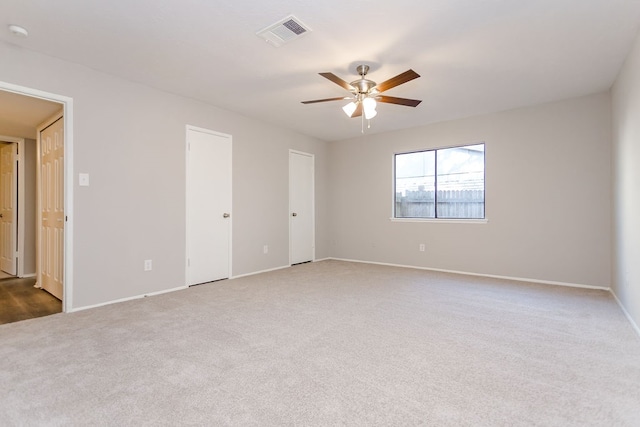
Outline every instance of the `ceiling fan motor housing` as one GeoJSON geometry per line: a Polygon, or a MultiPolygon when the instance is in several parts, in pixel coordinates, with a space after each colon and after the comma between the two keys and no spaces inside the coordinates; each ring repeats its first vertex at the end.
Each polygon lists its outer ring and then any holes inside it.
{"type": "Polygon", "coordinates": [[[361,76],[361,79],[355,80],[349,84],[354,87],[355,90],[354,93],[362,95],[366,95],[376,86],[376,82],[366,79],[365,77],[369,70],[369,65],[359,65],[356,69],[357,73],[361,76]]]}
{"type": "Polygon", "coordinates": [[[356,80],[350,83],[357,91],[358,94],[368,94],[372,88],[373,89],[376,85],[376,82],[363,78],[362,79],[356,80]]]}

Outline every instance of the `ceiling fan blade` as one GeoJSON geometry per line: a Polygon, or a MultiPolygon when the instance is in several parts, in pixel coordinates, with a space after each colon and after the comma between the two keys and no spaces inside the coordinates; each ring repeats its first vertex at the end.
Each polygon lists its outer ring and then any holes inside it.
{"type": "Polygon", "coordinates": [[[346,97],[333,97],[335,98],[319,99],[315,100],[303,101],[300,103],[306,104],[310,104],[324,102],[341,100],[350,99],[352,98],[346,97]]]}
{"type": "Polygon", "coordinates": [[[403,84],[421,76],[411,69],[383,82],[379,84],[375,87],[379,92],[383,92],[399,85],[403,84]]]}
{"type": "Polygon", "coordinates": [[[337,84],[345,89],[349,91],[353,91],[355,89],[349,83],[340,78],[334,74],[329,72],[325,72],[323,73],[319,73],[320,75],[337,84]]]}
{"type": "Polygon", "coordinates": [[[363,111],[362,103],[360,102],[358,102],[355,110],[350,117],[352,118],[359,117],[362,115],[363,111]]]}
{"type": "Polygon", "coordinates": [[[382,95],[380,95],[375,97],[377,101],[381,102],[394,104],[406,106],[415,107],[421,103],[421,100],[417,100],[404,98],[393,97],[382,95]]]}

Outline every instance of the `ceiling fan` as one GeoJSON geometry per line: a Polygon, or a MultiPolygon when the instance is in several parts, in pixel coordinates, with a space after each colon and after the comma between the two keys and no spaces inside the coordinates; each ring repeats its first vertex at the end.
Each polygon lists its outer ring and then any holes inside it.
{"type": "Polygon", "coordinates": [[[355,69],[361,78],[349,83],[334,74],[329,72],[319,73],[322,76],[344,88],[352,94],[351,96],[330,98],[306,101],[302,101],[303,104],[308,104],[331,101],[346,100],[353,100],[342,108],[347,116],[354,118],[362,116],[364,111],[364,118],[369,119],[373,118],[377,113],[375,109],[377,102],[389,103],[406,106],[415,107],[421,103],[421,100],[394,97],[383,95],[381,93],[399,85],[403,84],[416,78],[421,77],[416,72],[410,69],[398,75],[379,84],[366,78],[369,69],[369,65],[360,65],[355,69]]]}

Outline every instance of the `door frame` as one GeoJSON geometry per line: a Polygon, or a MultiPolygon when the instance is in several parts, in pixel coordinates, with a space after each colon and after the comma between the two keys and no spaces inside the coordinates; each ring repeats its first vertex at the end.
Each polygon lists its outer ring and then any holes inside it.
{"type": "MultiPolygon", "coordinates": [[[[63,112],[64,122],[64,205],[65,212],[64,245],[63,255],[64,259],[63,288],[63,295],[62,306],[63,312],[68,312],[73,311],[73,202],[73,182],[73,99],[69,97],[0,81],[0,90],[54,102],[61,104],[63,112]]],[[[21,149],[19,154],[25,152],[21,149]]]]}
{"type": "Polygon", "coordinates": [[[17,160],[18,164],[17,185],[17,231],[16,235],[17,243],[17,255],[18,259],[16,271],[16,277],[32,277],[32,274],[25,276],[24,272],[25,232],[25,186],[24,155],[25,139],[0,135],[0,142],[16,143],[18,147],[18,156],[17,160]]]}
{"type": "Polygon", "coordinates": [[[292,220],[291,213],[292,209],[291,202],[291,154],[303,155],[312,158],[312,170],[311,207],[312,239],[313,244],[312,251],[312,262],[315,262],[316,258],[316,235],[315,231],[316,227],[315,196],[315,156],[314,154],[292,149],[289,149],[288,160],[289,166],[288,187],[289,185],[288,191],[289,195],[288,200],[289,207],[288,208],[289,254],[289,266],[292,266],[292,246],[291,242],[292,236],[292,220]]]}
{"type": "Polygon", "coordinates": [[[228,275],[229,280],[233,277],[232,271],[233,239],[233,221],[234,217],[233,212],[233,136],[231,135],[187,124],[185,128],[185,219],[185,276],[184,274],[185,285],[189,286],[189,254],[190,242],[189,227],[188,222],[190,217],[189,204],[190,199],[189,188],[189,134],[190,131],[200,132],[225,138],[229,138],[231,144],[230,163],[230,187],[229,191],[230,197],[230,205],[231,215],[229,220],[228,275]]]}

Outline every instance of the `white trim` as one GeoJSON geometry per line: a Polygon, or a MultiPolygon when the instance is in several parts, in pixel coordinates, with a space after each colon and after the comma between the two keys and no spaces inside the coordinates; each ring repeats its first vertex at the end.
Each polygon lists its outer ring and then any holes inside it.
{"type": "Polygon", "coordinates": [[[65,160],[64,163],[65,175],[64,179],[65,185],[65,192],[64,196],[65,204],[65,213],[66,219],[65,226],[64,279],[64,299],[65,312],[73,307],[73,262],[74,258],[73,251],[73,232],[74,224],[73,220],[74,182],[73,168],[74,164],[73,137],[73,101],[70,97],[64,103],[63,113],[64,121],[64,151],[65,160]]]}
{"type": "Polygon", "coordinates": [[[73,192],[73,98],[0,81],[0,90],[2,90],[26,96],[43,99],[61,104],[63,109],[64,125],[64,203],[65,215],[67,218],[64,231],[64,260],[63,293],[63,312],[69,312],[73,311],[73,192]]]}
{"type": "Polygon", "coordinates": [[[185,131],[185,174],[184,179],[185,191],[184,196],[185,218],[185,235],[184,274],[184,282],[186,286],[188,286],[189,280],[189,247],[190,241],[188,228],[189,214],[189,154],[190,150],[189,139],[189,134],[190,126],[186,124],[185,131]]]}
{"type": "Polygon", "coordinates": [[[316,156],[312,153],[305,152],[298,150],[293,149],[289,149],[289,152],[301,155],[310,156],[308,157],[313,157],[316,156]]]}
{"type": "Polygon", "coordinates": [[[219,135],[223,135],[229,138],[230,144],[229,163],[229,195],[230,199],[229,201],[230,205],[229,232],[229,254],[228,271],[229,277],[232,277],[233,267],[233,222],[234,218],[233,201],[233,136],[229,134],[217,133],[215,134],[219,135]]]}
{"type": "Polygon", "coordinates": [[[18,258],[16,275],[19,277],[24,277],[24,265],[25,243],[25,159],[25,140],[21,139],[18,143],[18,149],[17,164],[18,162],[17,203],[18,212],[17,219],[17,254],[18,258]]]}
{"type": "Polygon", "coordinates": [[[391,215],[390,220],[393,222],[423,222],[446,223],[488,223],[486,198],[487,192],[486,161],[487,157],[486,154],[487,142],[484,140],[479,142],[457,145],[445,146],[437,148],[426,148],[407,151],[394,152],[391,160],[392,164],[391,171],[391,215]],[[475,219],[469,218],[462,219],[446,218],[396,218],[395,214],[396,192],[395,194],[396,176],[396,164],[395,160],[397,155],[416,153],[420,152],[444,150],[454,148],[462,148],[480,144],[484,145],[484,168],[483,172],[484,196],[484,218],[475,219]]]}
{"type": "Polygon", "coordinates": [[[485,144],[485,153],[486,151],[486,140],[481,140],[474,142],[457,142],[445,145],[426,148],[411,149],[400,151],[393,151],[394,156],[400,154],[408,154],[422,152],[427,151],[431,151],[444,150],[454,148],[464,148],[470,146],[485,144]]]}
{"type": "Polygon", "coordinates": [[[640,338],[640,328],[638,324],[636,323],[617,296],[613,290],[614,289],[610,289],[610,292],[621,309],[623,313],[630,323],[632,327],[638,335],[640,338]]]}
{"type": "Polygon", "coordinates": [[[426,267],[388,263],[366,261],[331,257],[329,259],[341,261],[369,264],[415,269],[432,271],[456,274],[492,278],[531,283],[579,288],[598,290],[610,291],[610,287],[588,285],[554,281],[515,277],[499,275],[495,275],[478,273],[461,271],[426,267]]]}
{"type": "Polygon", "coordinates": [[[229,187],[230,201],[229,236],[229,253],[228,278],[232,278],[232,272],[233,264],[232,260],[233,254],[233,221],[234,217],[233,212],[233,136],[228,134],[187,124],[185,127],[185,197],[184,201],[185,205],[185,257],[184,259],[185,273],[184,277],[185,285],[189,286],[189,255],[188,251],[189,247],[189,236],[187,224],[189,217],[189,196],[188,192],[189,186],[188,178],[189,174],[189,131],[194,131],[217,136],[229,139],[231,146],[229,162],[230,175],[230,189],[229,187]]]}
{"type": "Polygon", "coordinates": [[[392,154],[391,159],[391,172],[390,176],[391,184],[390,199],[391,219],[395,218],[396,190],[395,192],[396,186],[396,182],[395,184],[396,178],[396,163],[395,161],[397,152],[392,154]]]}
{"type": "Polygon", "coordinates": [[[451,218],[397,218],[393,217],[388,219],[393,222],[418,223],[442,223],[475,224],[484,224],[488,223],[488,218],[479,219],[463,218],[459,219],[451,218]]]}
{"type": "Polygon", "coordinates": [[[25,274],[20,278],[29,278],[38,276],[35,274],[37,273],[28,273],[30,274],[25,274]]]}
{"type": "Polygon", "coordinates": [[[290,265],[286,265],[278,267],[277,267],[258,271],[239,275],[230,277],[230,279],[236,279],[260,274],[274,271],[289,268],[292,266],[290,265]]]}
{"type": "MultiPolygon", "coordinates": [[[[191,286],[185,285],[165,290],[128,297],[109,301],[92,305],[75,308],[69,312],[75,312],[87,310],[124,302],[169,293],[177,291],[189,289],[191,286]]],[[[284,269],[291,268],[290,264],[279,267],[248,273],[230,277],[229,280],[241,278],[284,269]]],[[[211,284],[216,282],[207,282],[211,284]]],[[[195,285],[192,287],[196,287],[200,285],[195,285]]]]}
{"type": "Polygon", "coordinates": [[[139,299],[163,294],[183,290],[190,288],[187,286],[181,286],[165,290],[128,297],[92,305],[74,308],[69,312],[77,312],[101,307],[114,304],[135,300],[139,299]]]}
{"type": "Polygon", "coordinates": [[[316,235],[315,231],[316,227],[315,200],[315,154],[292,149],[289,149],[288,162],[288,205],[288,225],[289,239],[288,237],[289,245],[289,265],[292,265],[291,238],[291,223],[292,225],[291,215],[291,154],[295,154],[310,157],[312,161],[312,187],[311,189],[312,193],[311,197],[312,233],[312,257],[311,261],[315,261],[316,253],[316,235]]]}
{"type": "MultiPolygon", "coordinates": [[[[189,289],[191,286],[185,285],[169,289],[153,292],[109,301],[87,306],[79,307],[72,310],[69,312],[74,312],[97,308],[109,305],[130,301],[143,298],[189,289]]],[[[290,265],[283,266],[235,276],[229,278],[229,280],[260,274],[283,269],[290,268],[290,265]]],[[[207,283],[213,283],[212,281],[207,283]]],[[[195,287],[200,285],[194,285],[195,287]]]]}

